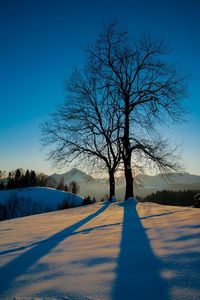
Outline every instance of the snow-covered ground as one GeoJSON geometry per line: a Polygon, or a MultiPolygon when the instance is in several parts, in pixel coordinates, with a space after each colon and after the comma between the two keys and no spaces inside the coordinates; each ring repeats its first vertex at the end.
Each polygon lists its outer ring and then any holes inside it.
{"type": "Polygon", "coordinates": [[[71,193],[58,190],[52,188],[42,187],[28,187],[30,188],[25,188],[9,190],[0,191],[0,203],[4,203],[9,200],[13,198],[15,196],[20,199],[21,198],[26,202],[27,200],[31,200],[44,206],[48,206],[51,209],[57,209],[59,204],[60,204],[65,200],[71,202],[73,202],[76,206],[80,206],[83,201],[83,198],[77,195],[75,195],[71,193]]]}
{"type": "Polygon", "coordinates": [[[150,203],[136,204],[133,200],[129,200],[125,203],[97,204],[6,221],[0,222],[0,299],[74,299],[91,299],[104,300],[108,299],[165,300],[200,300],[200,210],[193,208],[162,206],[150,203]]]}

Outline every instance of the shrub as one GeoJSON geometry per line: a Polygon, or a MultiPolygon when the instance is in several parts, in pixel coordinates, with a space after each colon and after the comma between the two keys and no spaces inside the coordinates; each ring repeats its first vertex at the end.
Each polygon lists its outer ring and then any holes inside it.
{"type": "Polygon", "coordinates": [[[58,210],[60,210],[72,208],[76,207],[76,203],[75,205],[74,201],[69,200],[65,199],[58,205],[58,210]]]}
{"type": "Polygon", "coordinates": [[[88,197],[84,197],[83,204],[82,203],[83,207],[85,205],[93,204],[94,202],[91,198],[90,196],[86,196],[88,197]]]}

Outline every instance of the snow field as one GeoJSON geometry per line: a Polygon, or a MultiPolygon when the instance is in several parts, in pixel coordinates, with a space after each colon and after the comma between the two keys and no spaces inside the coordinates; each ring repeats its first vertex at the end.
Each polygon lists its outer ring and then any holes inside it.
{"type": "Polygon", "coordinates": [[[150,203],[136,204],[134,200],[130,200],[125,203],[101,204],[99,203],[92,205],[1,222],[0,227],[0,299],[7,299],[98,299],[134,299],[199,300],[200,290],[199,282],[200,274],[200,221],[198,209],[190,208],[163,206],[150,203]]]}

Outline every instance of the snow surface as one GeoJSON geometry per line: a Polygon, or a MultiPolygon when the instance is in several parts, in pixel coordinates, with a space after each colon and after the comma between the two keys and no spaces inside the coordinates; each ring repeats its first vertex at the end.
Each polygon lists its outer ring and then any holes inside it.
{"type": "Polygon", "coordinates": [[[41,205],[47,206],[51,209],[57,209],[59,204],[60,204],[65,200],[69,202],[73,202],[76,206],[80,206],[83,202],[83,198],[81,197],[68,192],[63,191],[45,187],[29,187],[31,188],[26,188],[16,189],[10,190],[0,191],[0,203],[4,203],[15,195],[19,198],[23,197],[24,201],[28,200],[32,200],[37,203],[41,205]]]}
{"type": "Polygon", "coordinates": [[[0,299],[71,299],[76,300],[81,299],[95,299],[99,300],[114,299],[121,300],[125,299],[172,300],[200,300],[200,209],[165,206],[150,203],[138,204],[132,198],[125,202],[107,203],[99,203],[92,205],[0,222],[0,299]]]}

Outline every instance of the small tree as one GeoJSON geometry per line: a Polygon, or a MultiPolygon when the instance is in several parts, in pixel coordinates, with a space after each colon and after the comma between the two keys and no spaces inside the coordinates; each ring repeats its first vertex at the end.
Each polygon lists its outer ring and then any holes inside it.
{"type": "Polygon", "coordinates": [[[40,174],[37,174],[36,178],[37,176],[37,180],[38,186],[46,186],[46,183],[48,176],[43,173],[38,173],[40,174]]]}
{"type": "Polygon", "coordinates": [[[36,174],[34,170],[31,170],[30,175],[31,186],[36,186],[37,185],[37,181],[36,174]]]}
{"type": "Polygon", "coordinates": [[[57,184],[57,183],[55,179],[56,178],[54,178],[51,176],[48,177],[48,175],[45,180],[45,186],[52,188],[56,188],[57,184]]]}
{"type": "Polygon", "coordinates": [[[14,176],[14,172],[10,171],[8,174],[7,183],[6,188],[9,189],[15,189],[16,187],[14,176]]]}
{"type": "Polygon", "coordinates": [[[15,174],[15,175],[14,179],[16,188],[22,187],[22,174],[23,174],[21,170],[20,169],[16,169],[15,174]]]}
{"type": "Polygon", "coordinates": [[[31,186],[31,182],[30,173],[28,169],[27,169],[25,173],[23,181],[24,181],[24,187],[27,187],[31,186]]]}
{"type": "Polygon", "coordinates": [[[61,190],[65,190],[64,179],[63,175],[62,177],[61,175],[60,181],[57,187],[57,189],[61,190]]]}
{"type": "Polygon", "coordinates": [[[79,192],[80,188],[77,182],[73,181],[72,180],[69,184],[69,192],[70,190],[73,194],[77,194],[79,192]]]}

